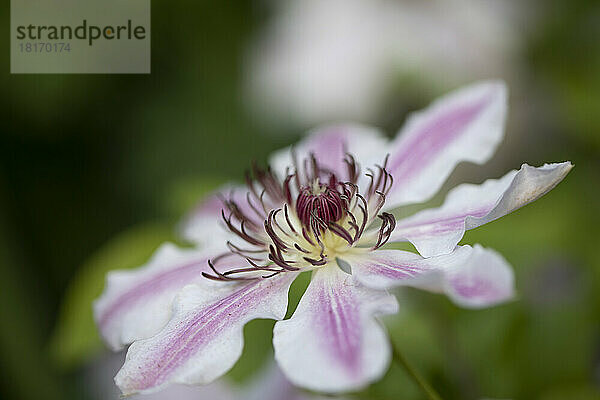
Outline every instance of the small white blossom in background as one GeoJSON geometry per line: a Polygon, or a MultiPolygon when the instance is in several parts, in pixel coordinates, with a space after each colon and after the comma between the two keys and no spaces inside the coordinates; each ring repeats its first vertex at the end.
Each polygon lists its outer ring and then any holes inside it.
{"type": "Polygon", "coordinates": [[[276,10],[270,25],[261,31],[251,47],[246,70],[249,105],[267,120],[309,126],[326,121],[351,119],[357,121],[374,122],[380,114],[386,95],[402,96],[402,93],[389,93],[395,88],[394,81],[407,76],[427,90],[438,92],[478,79],[494,77],[509,79],[513,69],[519,67],[518,55],[522,41],[523,19],[530,19],[523,2],[513,1],[450,0],[411,1],[371,0],[299,0],[267,3],[276,10]]]}

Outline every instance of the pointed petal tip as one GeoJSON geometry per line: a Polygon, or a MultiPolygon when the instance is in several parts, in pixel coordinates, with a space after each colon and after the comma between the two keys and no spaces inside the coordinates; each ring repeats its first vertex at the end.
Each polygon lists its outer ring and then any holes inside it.
{"type": "Polygon", "coordinates": [[[478,88],[476,87],[484,88],[495,94],[500,97],[503,98],[507,97],[508,93],[508,87],[505,81],[501,79],[489,79],[487,80],[483,80],[475,82],[470,85],[466,86],[466,88],[478,88]]]}
{"type": "Polygon", "coordinates": [[[508,89],[502,81],[482,81],[461,87],[442,96],[435,100],[427,107],[410,115],[394,141],[390,153],[389,172],[394,178],[394,183],[386,201],[386,210],[407,204],[423,202],[431,198],[439,189],[457,165],[462,162],[482,164],[489,160],[504,137],[504,131],[508,109],[508,89]]]}
{"type": "Polygon", "coordinates": [[[544,167],[548,166],[548,167],[552,168],[553,167],[561,170],[562,174],[561,180],[563,178],[573,169],[574,165],[569,161],[564,161],[564,162],[548,164],[545,164],[544,167]]]}
{"type": "Polygon", "coordinates": [[[436,102],[439,102],[445,99],[463,97],[465,98],[478,97],[485,94],[490,100],[491,105],[495,100],[499,105],[503,105],[505,110],[509,94],[509,90],[507,84],[503,80],[495,79],[491,79],[489,80],[485,80],[474,82],[465,86],[460,87],[439,98],[436,102]]]}
{"type": "MultiPolygon", "coordinates": [[[[515,181],[521,173],[523,175],[522,179],[530,179],[533,181],[539,181],[543,178],[543,182],[539,182],[540,188],[536,191],[542,194],[546,193],[558,185],[563,180],[573,167],[573,165],[569,160],[564,162],[554,163],[546,163],[540,167],[535,167],[527,164],[523,164],[518,172],[520,173],[515,177],[515,181]]],[[[541,196],[538,195],[536,198],[541,196]]]]}
{"type": "Polygon", "coordinates": [[[562,161],[564,162],[550,163],[546,163],[540,168],[545,169],[559,169],[563,171],[564,171],[565,176],[574,166],[575,165],[570,162],[572,161],[562,161]]]}
{"type": "Polygon", "coordinates": [[[508,95],[509,90],[505,81],[500,79],[490,79],[492,80],[487,80],[479,82],[479,84],[489,86],[491,91],[492,90],[497,93],[499,97],[506,98],[508,95]]]}
{"type": "MultiPolygon", "coordinates": [[[[545,163],[540,167],[536,168],[543,169],[556,169],[558,168],[566,170],[567,172],[571,170],[574,166],[571,161],[567,160],[567,161],[549,163],[545,163]]],[[[536,167],[528,164],[527,163],[523,163],[521,167],[526,167],[534,169],[536,167]]]]}
{"type": "Polygon", "coordinates": [[[538,199],[556,187],[574,167],[570,161],[556,163],[550,163],[537,167],[523,164],[519,170],[512,170],[499,179],[489,179],[480,185],[464,184],[452,189],[441,207],[422,211],[404,219],[399,220],[390,241],[410,241],[421,255],[427,257],[449,253],[461,240],[466,230],[470,230],[506,215],[538,199]]]}

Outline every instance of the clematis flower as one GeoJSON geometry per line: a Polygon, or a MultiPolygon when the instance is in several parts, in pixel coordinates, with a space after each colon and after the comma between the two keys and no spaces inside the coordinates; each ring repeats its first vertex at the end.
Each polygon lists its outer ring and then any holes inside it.
{"type": "Polygon", "coordinates": [[[286,377],[297,386],[328,393],[356,390],[382,377],[390,361],[390,344],[378,317],[398,311],[397,299],[386,290],[402,285],[447,294],[457,305],[475,308],[489,306],[511,299],[514,292],[513,271],[501,254],[477,244],[458,246],[465,231],[497,219],[544,195],[562,180],[572,167],[569,162],[534,167],[527,165],[479,185],[460,185],[449,193],[443,205],[398,221],[389,210],[430,199],[460,161],[483,163],[490,158],[503,135],[507,96],[503,83],[483,82],[451,93],[410,118],[398,136],[390,142],[372,128],[354,125],[338,125],[316,130],[297,146],[275,153],[268,168],[253,167],[246,177],[246,186],[228,186],[203,202],[192,214],[184,226],[185,236],[199,244],[196,249],[180,249],[166,243],[143,269],[110,273],[104,294],[95,302],[95,317],[102,336],[114,350],[130,344],[125,363],[114,379],[124,394],[154,392],[172,383],[205,384],[217,379],[233,366],[243,350],[243,324],[258,317],[276,319],[273,340],[276,360],[286,377]],[[289,287],[300,273],[311,270],[311,280],[292,317],[285,319],[289,287]],[[411,242],[419,253],[384,248],[387,242],[411,242]]]}

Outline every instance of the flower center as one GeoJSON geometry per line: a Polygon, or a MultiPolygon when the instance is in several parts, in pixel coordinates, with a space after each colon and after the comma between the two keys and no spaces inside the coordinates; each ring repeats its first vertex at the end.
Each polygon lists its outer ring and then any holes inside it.
{"type": "Polygon", "coordinates": [[[322,229],[326,229],[331,222],[336,222],[343,218],[348,205],[342,194],[335,188],[335,184],[324,185],[319,183],[317,178],[310,186],[306,186],[301,189],[296,201],[296,211],[299,219],[304,226],[311,228],[316,226],[322,229]]]}
{"type": "Polygon", "coordinates": [[[371,179],[362,195],[359,190],[358,181],[360,169],[353,156],[349,154],[343,159],[348,169],[345,173],[321,167],[312,153],[299,165],[294,157],[293,171],[286,170],[285,178],[281,179],[269,168],[262,169],[255,165],[246,177],[248,190],[244,199],[235,197],[233,193],[223,200],[222,218],[230,232],[246,243],[235,243],[227,241],[228,251],[208,261],[213,273],[202,272],[206,278],[221,281],[255,279],[258,272],[263,277],[270,277],[288,271],[299,271],[328,265],[339,255],[357,247],[366,229],[379,217],[381,224],[368,233],[367,239],[375,242],[369,249],[377,249],[386,243],[395,227],[395,218],[390,213],[380,212],[393,182],[391,175],[386,170],[387,156],[383,165],[368,169],[365,175],[371,179]],[[235,259],[246,266],[231,266],[235,259]],[[228,267],[227,271],[221,273],[221,267],[228,267]]]}

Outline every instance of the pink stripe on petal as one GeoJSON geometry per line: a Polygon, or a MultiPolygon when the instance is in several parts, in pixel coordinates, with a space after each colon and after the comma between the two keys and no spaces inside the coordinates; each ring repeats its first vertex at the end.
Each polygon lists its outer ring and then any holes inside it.
{"type": "Polygon", "coordinates": [[[357,300],[353,295],[352,291],[347,288],[341,288],[333,294],[332,288],[326,287],[321,287],[318,299],[319,303],[318,307],[322,310],[329,310],[329,312],[320,313],[316,313],[314,322],[316,326],[321,326],[323,330],[320,334],[320,338],[323,342],[323,346],[330,354],[333,360],[341,363],[351,377],[355,378],[359,376],[361,367],[360,362],[360,346],[361,342],[360,315],[358,308],[357,300]]]}
{"type": "Polygon", "coordinates": [[[149,297],[155,296],[159,293],[174,287],[182,287],[186,284],[190,284],[190,279],[197,278],[203,271],[207,271],[206,267],[208,258],[202,256],[200,259],[174,266],[173,269],[160,273],[150,277],[146,280],[140,281],[139,283],[115,298],[107,308],[99,314],[98,323],[101,329],[110,323],[111,319],[115,318],[118,313],[133,306],[137,303],[141,303],[149,297]]]}
{"type": "Polygon", "coordinates": [[[138,339],[150,336],[158,331],[167,322],[170,315],[172,301],[178,291],[185,285],[202,280],[202,271],[208,271],[208,259],[219,253],[215,251],[178,249],[174,245],[166,244],[160,248],[146,266],[135,270],[115,271],[108,274],[107,286],[103,294],[94,304],[95,319],[103,337],[113,349],[117,349],[138,339]]]}
{"type": "Polygon", "coordinates": [[[448,144],[457,138],[491,101],[491,96],[487,94],[471,103],[463,104],[455,104],[436,117],[428,120],[414,132],[410,138],[399,145],[399,151],[394,152],[389,164],[389,170],[394,177],[396,184],[400,185],[420,172],[424,166],[445,149],[448,144]]]}
{"type": "Polygon", "coordinates": [[[454,230],[463,226],[466,218],[470,216],[473,217],[481,217],[487,214],[494,207],[495,203],[482,204],[478,209],[472,208],[468,210],[461,210],[461,212],[457,214],[441,216],[432,216],[428,219],[416,220],[412,220],[409,218],[399,221],[401,225],[401,229],[415,228],[419,229],[419,233],[427,234],[445,233],[454,230]]]}
{"type": "Polygon", "coordinates": [[[239,306],[244,302],[255,302],[260,299],[248,294],[256,287],[258,282],[254,282],[238,290],[192,315],[186,320],[180,322],[176,336],[163,343],[159,344],[160,348],[154,348],[155,353],[150,356],[150,361],[141,367],[147,370],[140,380],[128,382],[127,387],[132,388],[137,391],[161,385],[167,380],[175,369],[179,367],[195,353],[200,347],[208,345],[210,341],[216,339],[233,320],[239,318],[244,309],[239,306]]]}
{"type": "Polygon", "coordinates": [[[179,296],[175,307],[176,313],[164,329],[154,337],[136,342],[130,347],[125,364],[114,379],[124,394],[155,391],[170,383],[205,384],[217,378],[231,368],[241,353],[243,340],[243,325],[251,319],[260,318],[282,319],[287,307],[287,293],[289,286],[297,274],[293,273],[285,273],[269,279],[260,279],[246,283],[205,283],[187,286],[179,296]]]}
{"type": "Polygon", "coordinates": [[[374,265],[368,268],[369,272],[373,274],[378,274],[387,278],[397,280],[401,280],[413,278],[419,275],[425,271],[417,267],[406,264],[399,264],[394,266],[384,265],[374,265]]]}
{"type": "Polygon", "coordinates": [[[359,284],[349,275],[343,272],[335,265],[329,265],[314,272],[312,280],[297,309],[290,319],[276,323],[274,334],[275,357],[288,379],[294,384],[316,391],[331,393],[358,389],[380,377],[385,371],[389,362],[390,353],[385,333],[373,315],[394,313],[398,310],[395,298],[384,291],[373,291],[359,284]]]}
{"type": "Polygon", "coordinates": [[[475,245],[468,260],[458,268],[452,268],[447,272],[444,290],[453,301],[462,306],[473,308],[486,307],[510,300],[514,295],[514,277],[512,268],[502,256],[493,250],[484,248],[479,245],[475,245]]]}
{"type": "Polygon", "coordinates": [[[466,298],[494,298],[498,296],[499,291],[495,289],[491,282],[484,280],[476,280],[468,282],[464,281],[459,278],[457,278],[450,281],[450,285],[451,285],[458,296],[466,298]]]}
{"type": "Polygon", "coordinates": [[[353,276],[364,285],[377,289],[385,289],[403,285],[411,286],[425,282],[437,282],[441,272],[455,265],[461,265],[466,262],[471,252],[471,247],[466,246],[457,248],[453,253],[436,257],[424,258],[417,254],[410,252],[398,250],[378,250],[362,255],[350,256],[344,259],[351,265],[353,276]]]}
{"type": "Polygon", "coordinates": [[[364,255],[348,257],[346,261],[350,263],[354,277],[366,286],[376,289],[384,289],[399,286],[410,286],[436,292],[444,292],[457,304],[467,307],[485,307],[510,299],[514,292],[513,272],[507,262],[498,253],[475,244],[475,247],[466,246],[458,247],[449,254],[426,258],[413,253],[397,250],[378,250],[364,255]]]}
{"type": "Polygon", "coordinates": [[[506,112],[506,87],[500,82],[484,82],[457,90],[436,101],[426,109],[410,116],[405,126],[392,145],[388,165],[388,170],[394,178],[394,184],[388,195],[385,208],[390,209],[401,205],[426,201],[436,193],[458,163],[464,161],[469,161],[481,164],[489,159],[502,139],[506,112]]]}

